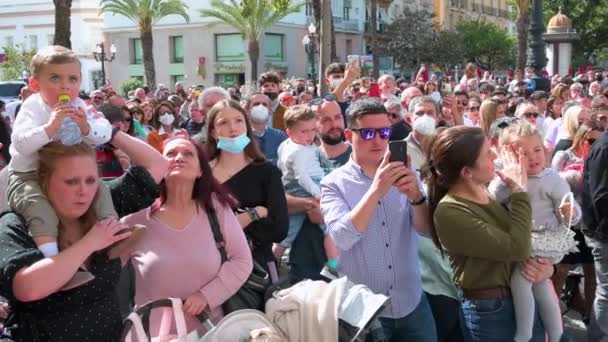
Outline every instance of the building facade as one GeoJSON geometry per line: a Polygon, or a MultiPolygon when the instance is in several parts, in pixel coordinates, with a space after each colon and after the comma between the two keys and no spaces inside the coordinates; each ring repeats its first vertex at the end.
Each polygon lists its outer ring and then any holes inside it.
{"type": "MultiPolygon", "coordinates": [[[[5,46],[17,47],[23,49],[32,49],[37,50],[52,44],[54,37],[54,17],[55,13],[53,2],[48,0],[22,0],[16,3],[9,0],[0,0],[0,47],[5,46]]],[[[96,47],[102,40],[102,30],[103,20],[99,15],[99,2],[95,0],[73,0],[71,14],[71,36],[72,48],[80,58],[82,65],[82,88],[88,91],[93,89],[101,82],[100,63],[96,62],[92,54],[96,47]]]]}
{"type": "Polygon", "coordinates": [[[510,9],[507,0],[434,0],[435,13],[438,26],[443,29],[453,29],[461,22],[468,20],[473,20],[477,19],[492,22],[511,33],[513,29],[513,23],[510,19],[510,9]]]}
{"type": "MultiPolygon", "coordinates": [[[[247,51],[247,43],[235,29],[198,15],[199,9],[209,5],[209,0],[185,0],[190,10],[190,23],[185,23],[182,17],[172,16],[164,18],[154,25],[153,33],[154,45],[153,49],[157,81],[172,88],[176,81],[180,81],[187,86],[194,84],[233,86],[249,81],[251,68],[247,51]]],[[[300,13],[291,14],[265,32],[260,41],[259,73],[269,70],[279,71],[284,77],[308,77],[311,73],[311,64],[302,41],[307,32],[307,27],[312,21],[312,6],[307,2],[300,13]]],[[[115,88],[130,77],[144,79],[143,53],[137,27],[127,18],[110,14],[103,14],[104,24],[103,29],[106,45],[114,44],[118,51],[115,62],[107,64],[107,77],[115,88]]],[[[361,33],[364,25],[363,19],[365,14],[364,0],[337,0],[332,3],[334,21],[337,58],[344,62],[348,54],[361,54],[363,50],[363,41],[361,33]]],[[[319,75],[318,64],[315,60],[316,74],[319,75]]]]}

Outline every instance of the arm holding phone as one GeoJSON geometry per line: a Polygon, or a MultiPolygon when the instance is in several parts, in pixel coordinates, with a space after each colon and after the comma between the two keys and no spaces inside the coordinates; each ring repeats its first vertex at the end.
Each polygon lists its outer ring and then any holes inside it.
{"type": "Polygon", "coordinates": [[[406,165],[405,171],[402,177],[398,178],[394,184],[402,194],[406,195],[413,209],[413,224],[418,233],[425,235],[430,232],[429,209],[426,203],[426,197],[421,190],[416,174],[410,168],[411,163],[407,151],[407,142],[402,140],[389,142],[389,148],[390,154],[389,161],[392,163],[402,162],[406,165]]]}
{"type": "Polygon", "coordinates": [[[336,96],[337,102],[341,103],[344,102],[344,93],[353,82],[360,77],[361,73],[360,67],[356,64],[347,64],[345,70],[344,79],[336,89],[334,89],[333,94],[336,96]]]}

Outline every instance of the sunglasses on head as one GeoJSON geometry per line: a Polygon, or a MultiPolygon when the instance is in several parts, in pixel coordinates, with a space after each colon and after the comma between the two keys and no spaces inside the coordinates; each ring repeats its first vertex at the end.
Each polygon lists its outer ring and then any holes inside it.
{"type": "Polygon", "coordinates": [[[336,96],[332,94],[329,94],[322,97],[319,97],[315,98],[308,103],[311,105],[317,106],[320,105],[325,101],[330,102],[337,101],[337,100],[336,96]]]}
{"type": "Polygon", "coordinates": [[[384,127],[382,128],[356,128],[350,129],[353,131],[358,133],[362,139],[367,141],[371,140],[375,138],[376,134],[379,134],[380,138],[384,140],[388,139],[389,138],[392,131],[391,127],[384,127]]]}
{"type": "Polygon", "coordinates": [[[521,115],[527,118],[531,118],[532,117],[537,118],[539,117],[539,113],[533,112],[526,112],[521,115]]]}

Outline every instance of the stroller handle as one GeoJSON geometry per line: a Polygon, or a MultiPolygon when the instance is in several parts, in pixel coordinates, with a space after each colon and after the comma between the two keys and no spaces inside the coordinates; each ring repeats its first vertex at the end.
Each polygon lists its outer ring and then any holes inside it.
{"type": "MultiPolygon", "coordinates": [[[[135,313],[141,318],[147,340],[151,340],[150,331],[150,314],[153,309],[158,308],[164,307],[173,308],[173,304],[170,298],[166,298],[148,302],[135,310],[135,313]]],[[[118,341],[124,341],[133,326],[133,324],[128,318],[123,321],[123,327],[121,331],[120,337],[118,341]]],[[[204,311],[195,317],[209,330],[212,329],[214,326],[208,316],[207,312],[204,311]]]]}

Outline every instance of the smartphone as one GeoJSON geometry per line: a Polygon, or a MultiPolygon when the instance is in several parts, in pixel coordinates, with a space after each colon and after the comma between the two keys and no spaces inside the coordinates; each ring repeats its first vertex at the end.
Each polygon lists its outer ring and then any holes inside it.
{"type": "Polygon", "coordinates": [[[452,90],[452,85],[448,82],[444,82],[443,84],[442,82],[442,87],[441,91],[444,95],[448,95],[452,93],[453,89],[452,90]]]}
{"type": "Polygon", "coordinates": [[[407,142],[403,140],[398,140],[396,141],[389,141],[389,147],[390,155],[389,162],[400,162],[407,163],[407,142]]]}
{"type": "Polygon", "coordinates": [[[360,67],[360,56],[358,55],[349,55],[348,54],[347,59],[348,64],[355,65],[359,67],[360,67]]]}

